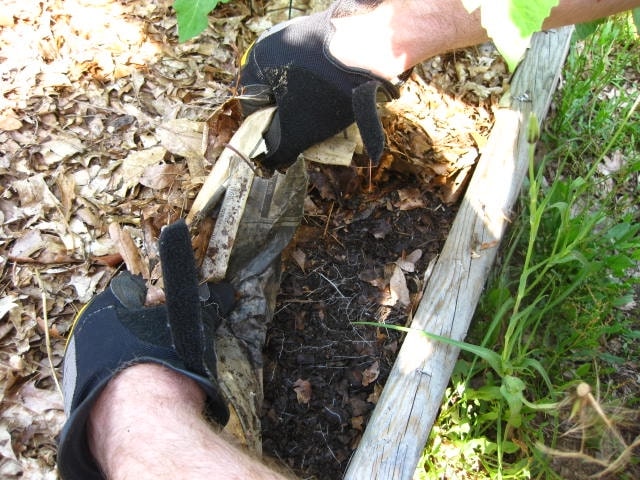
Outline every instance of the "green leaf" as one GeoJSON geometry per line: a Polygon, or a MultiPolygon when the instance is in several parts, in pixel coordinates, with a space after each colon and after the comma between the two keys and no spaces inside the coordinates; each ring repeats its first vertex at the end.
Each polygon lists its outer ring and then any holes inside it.
{"type": "Polygon", "coordinates": [[[540,0],[536,1],[524,0],[482,0],[481,9],[481,23],[496,46],[505,59],[511,71],[513,71],[529,46],[532,34],[541,30],[543,22],[549,15],[552,8],[558,4],[560,0],[540,0]]]}
{"type": "Polygon", "coordinates": [[[520,426],[522,418],[520,414],[523,404],[523,392],[525,388],[524,382],[520,379],[513,376],[507,375],[503,378],[503,382],[500,388],[500,391],[502,395],[507,402],[509,407],[509,423],[516,427],[520,426]]]}
{"type": "Polygon", "coordinates": [[[632,10],[632,17],[636,28],[636,32],[640,35],[640,7],[639,7],[632,10]]]}
{"type": "Polygon", "coordinates": [[[575,25],[575,39],[582,40],[588,37],[594,33],[599,25],[604,22],[604,19],[603,19],[593,21],[585,23],[575,25]]]}
{"type": "Polygon", "coordinates": [[[206,29],[208,22],[208,14],[220,3],[226,3],[230,0],[175,0],[173,6],[176,13],[178,26],[179,42],[183,42],[196,36],[206,29]]]}

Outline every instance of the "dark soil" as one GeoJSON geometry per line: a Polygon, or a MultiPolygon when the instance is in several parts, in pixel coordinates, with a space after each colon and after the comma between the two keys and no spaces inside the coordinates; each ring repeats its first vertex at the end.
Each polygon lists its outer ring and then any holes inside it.
{"type": "Polygon", "coordinates": [[[366,325],[353,325],[362,321],[405,324],[410,307],[384,306],[389,287],[384,285],[384,267],[416,249],[424,251],[414,273],[405,275],[415,304],[422,288],[421,276],[430,260],[439,253],[456,212],[454,207],[442,205],[433,195],[421,193],[425,208],[398,210],[398,189],[419,186],[414,178],[387,173],[385,181],[369,189],[360,182],[355,170],[338,167],[321,169],[316,168],[311,177],[310,204],[291,250],[305,253],[304,272],[291,255],[286,256],[277,310],[268,334],[265,350],[263,429],[263,447],[266,454],[280,459],[299,476],[321,480],[341,478],[365,428],[378,396],[391,368],[401,339],[397,333],[366,325]],[[301,403],[294,388],[299,379],[310,382],[311,396],[308,403],[301,403]],[[346,193],[342,195],[325,191],[324,184],[335,184],[336,176],[348,177],[346,193]],[[380,365],[377,381],[368,384],[366,370],[376,362],[380,365]]]}

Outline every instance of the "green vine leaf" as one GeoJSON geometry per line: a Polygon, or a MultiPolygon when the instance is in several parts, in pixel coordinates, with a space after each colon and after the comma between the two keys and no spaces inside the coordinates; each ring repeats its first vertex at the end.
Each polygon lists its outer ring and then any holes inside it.
{"type": "Polygon", "coordinates": [[[552,8],[558,4],[560,0],[462,0],[465,7],[470,13],[480,7],[482,25],[506,61],[511,71],[513,71],[529,46],[533,33],[541,30],[543,22],[549,15],[552,8]]]}
{"type": "Polygon", "coordinates": [[[226,3],[231,0],[175,0],[173,6],[176,13],[178,28],[179,42],[184,42],[196,36],[206,29],[208,22],[208,14],[216,8],[219,3],[226,3]]]}

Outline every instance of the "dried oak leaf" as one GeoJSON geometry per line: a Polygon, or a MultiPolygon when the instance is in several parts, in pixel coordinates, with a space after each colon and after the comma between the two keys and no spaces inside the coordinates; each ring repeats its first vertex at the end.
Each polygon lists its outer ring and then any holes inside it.
{"type": "Polygon", "coordinates": [[[300,378],[295,381],[293,385],[293,389],[296,393],[298,404],[308,404],[311,398],[312,389],[309,381],[300,378]]]}
{"type": "Polygon", "coordinates": [[[404,274],[399,266],[397,264],[395,267],[389,283],[390,289],[390,297],[391,305],[398,303],[404,306],[408,306],[410,303],[410,294],[404,274]]]}
{"type": "Polygon", "coordinates": [[[362,376],[362,386],[366,386],[376,381],[380,373],[379,362],[376,360],[373,364],[363,371],[362,376]]]}
{"type": "Polygon", "coordinates": [[[176,180],[184,171],[183,165],[179,164],[159,164],[157,165],[152,165],[146,168],[140,178],[139,183],[152,189],[160,190],[172,186],[176,181],[176,180]]]}

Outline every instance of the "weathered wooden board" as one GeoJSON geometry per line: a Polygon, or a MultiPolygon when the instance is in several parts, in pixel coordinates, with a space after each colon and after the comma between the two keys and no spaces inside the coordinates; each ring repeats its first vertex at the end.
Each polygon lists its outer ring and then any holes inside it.
{"type": "MultiPolygon", "coordinates": [[[[526,125],[532,110],[540,120],[545,117],[568,50],[572,27],[536,34],[529,52],[512,79],[510,104],[496,112],[495,123],[443,249],[426,284],[423,296],[410,327],[460,340],[465,338],[472,317],[510,216],[528,166],[526,125]]],[[[417,332],[407,335],[370,421],[345,475],[346,480],[378,479],[385,480],[412,478],[439,409],[459,353],[458,349],[426,338],[417,332]]]]}

